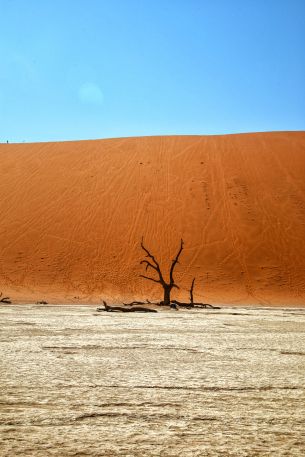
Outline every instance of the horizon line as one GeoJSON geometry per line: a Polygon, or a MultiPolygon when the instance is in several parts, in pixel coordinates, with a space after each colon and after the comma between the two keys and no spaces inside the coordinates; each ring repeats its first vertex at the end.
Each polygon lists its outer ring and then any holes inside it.
{"type": "Polygon", "coordinates": [[[56,140],[34,141],[28,141],[24,140],[20,142],[11,142],[8,140],[4,141],[0,141],[0,144],[5,145],[5,144],[10,145],[35,144],[56,143],[87,142],[92,141],[115,140],[131,139],[142,138],[154,138],[177,137],[201,137],[226,136],[243,135],[264,134],[287,133],[305,133],[305,130],[257,130],[259,131],[236,132],[230,133],[208,134],[167,134],[138,135],[107,137],[80,139],[75,140],[71,139],[65,140],[56,140]]]}

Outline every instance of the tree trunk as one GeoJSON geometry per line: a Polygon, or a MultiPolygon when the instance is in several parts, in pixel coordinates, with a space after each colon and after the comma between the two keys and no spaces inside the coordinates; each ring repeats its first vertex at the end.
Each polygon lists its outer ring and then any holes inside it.
{"type": "Polygon", "coordinates": [[[163,301],[164,305],[169,306],[170,304],[170,297],[171,287],[168,286],[168,285],[164,285],[166,286],[163,286],[164,290],[164,299],[163,301]]]}
{"type": "Polygon", "coordinates": [[[190,290],[190,303],[192,306],[194,302],[193,297],[193,290],[194,288],[195,278],[193,278],[190,290]]]}

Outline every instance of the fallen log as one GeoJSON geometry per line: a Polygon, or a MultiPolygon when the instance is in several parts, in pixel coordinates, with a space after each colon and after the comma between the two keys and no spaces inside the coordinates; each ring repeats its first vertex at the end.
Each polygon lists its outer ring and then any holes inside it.
{"type": "Polygon", "coordinates": [[[220,309],[220,307],[214,306],[210,304],[202,303],[192,303],[180,302],[176,300],[172,300],[171,303],[173,303],[179,306],[180,307],[190,309],[194,308],[198,308],[207,309],[207,308],[212,309],[220,309]]]}
{"type": "Polygon", "coordinates": [[[211,305],[211,304],[198,303],[194,303],[193,305],[195,308],[216,309],[221,309],[220,307],[211,305]]]}
{"type": "Polygon", "coordinates": [[[99,312],[103,311],[110,312],[150,312],[157,313],[157,310],[149,308],[147,308],[139,306],[133,306],[129,308],[128,308],[124,306],[115,306],[109,305],[104,301],[103,300],[104,308],[97,308],[98,313],[99,312]]]}
{"type": "Polygon", "coordinates": [[[158,311],[154,309],[148,308],[138,306],[134,306],[127,311],[132,312],[150,312],[157,313],[158,311]]]}
{"type": "Polygon", "coordinates": [[[172,299],[171,304],[173,304],[180,307],[190,309],[195,306],[192,305],[194,304],[184,302],[180,302],[176,300],[173,300],[172,299]]]}

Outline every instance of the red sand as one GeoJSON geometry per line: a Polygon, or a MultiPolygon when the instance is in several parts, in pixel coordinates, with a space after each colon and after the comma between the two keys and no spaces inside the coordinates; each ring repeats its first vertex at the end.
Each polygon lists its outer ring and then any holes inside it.
{"type": "Polygon", "coordinates": [[[187,299],[192,278],[196,275],[195,299],[212,303],[286,305],[305,305],[305,132],[276,132],[217,136],[187,136],[131,138],[73,142],[0,145],[0,211],[0,289],[15,301],[95,302],[103,298],[112,302],[140,298],[161,299],[162,287],[138,277],[145,269],[139,262],[144,257],[140,245],[141,236],[163,266],[167,266],[179,247],[180,237],[184,239],[185,247],[176,270],[176,279],[181,288],[181,293],[174,292],[173,298],[187,299]]]}

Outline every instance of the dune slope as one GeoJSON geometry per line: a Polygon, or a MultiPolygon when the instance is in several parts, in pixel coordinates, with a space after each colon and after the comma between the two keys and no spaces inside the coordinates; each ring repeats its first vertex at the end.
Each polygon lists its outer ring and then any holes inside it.
{"type": "Polygon", "coordinates": [[[166,270],[177,250],[181,236],[186,244],[175,276],[181,290],[174,293],[175,298],[186,299],[192,278],[196,276],[195,299],[216,303],[287,305],[305,305],[305,132],[276,132],[217,136],[183,136],[130,138],[73,142],[0,145],[0,289],[15,300],[46,300],[56,302],[94,302],[104,298],[112,302],[141,298],[160,299],[163,291],[159,285],[138,276],[146,270],[139,262],[144,257],[140,245],[141,238],[166,270]]]}

